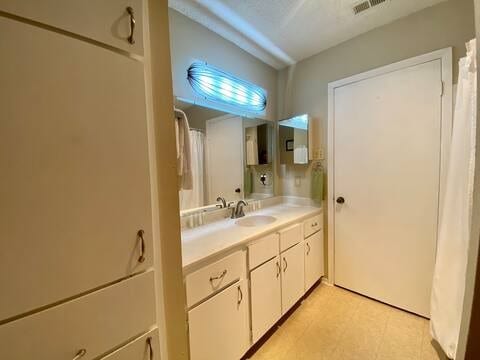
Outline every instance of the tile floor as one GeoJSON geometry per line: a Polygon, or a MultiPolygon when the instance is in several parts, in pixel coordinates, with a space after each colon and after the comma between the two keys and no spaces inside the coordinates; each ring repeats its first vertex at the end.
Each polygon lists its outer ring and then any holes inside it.
{"type": "Polygon", "coordinates": [[[303,302],[273,333],[258,349],[254,354],[247,354],[247,360],[348,360],[352,359],[367,360],[428,360],[447,359],[439,354],[437,345],[433,343],[429,334],[428,320],[397,309],[342,289],[321,284],[315,288],[303,302]]]}

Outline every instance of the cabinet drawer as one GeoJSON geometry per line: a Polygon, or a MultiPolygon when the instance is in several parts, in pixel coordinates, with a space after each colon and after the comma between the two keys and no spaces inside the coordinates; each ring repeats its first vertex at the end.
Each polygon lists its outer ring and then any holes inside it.
{"type": "Polygon", "coordinates": [[[320,214],[304,221],[304,234],[305,238],[306,238],[323,228],[323,216],[320,214]]]}
{"type": "Polygon", "coordinates": [[[303,240],[303,233],[302,224],[296,224],[285,229],[279,231],[280,239],[280,252],[284,251],[298,243],[303,240]]]}
{"type": "Polygon", "coordinates": [[[186,276],[187,307],[190,307],[198,302],[215,293],[230,284],[244,277],[246,270],[246,257],[244,251],[239,251],[219,261],[209,265],[197,271],[186,276]]]}
{"type": "Polygon", "coordinates": [[[68,1],[62,0],[1,0],[0,5],[0,10],[11,14],[64,30],[126,51],[142,55],[143,51],[143,0],[72,0],[68,1]],[[131,31],[130,16],[127,12],[127,7],[131,7],[134,12],[135,23],[134,36],[135,43],[131,44],[128,40],[131,31]]]}
{"type": "Polygon", "coordinates": [[[158,329],[155,329],[139,337],[126,345],[115,351],[105,357],[101,358],[101,360],[160,360],[160,356],[159,339],[158,329]]]}
{"type": "Polygon", "coordinates": [[[249,269],[251,270],[271,259],[278,255],[279,251],[279,238],[278,234],[272,234],[260,239],[253,243],[248,246],[249,265],[249,269]]]}
{"type": "Polygon", "coordinates": [[[80,349],[85,349],[86,353],[81,360],[94,359],[148,330],[155,322],[155,308],[154,275],[152,271],[134,277],[93,293],[15,321],[0,326],[0,359],[23,360],[41,359],[56,360],[73,359],[80,349]]]}

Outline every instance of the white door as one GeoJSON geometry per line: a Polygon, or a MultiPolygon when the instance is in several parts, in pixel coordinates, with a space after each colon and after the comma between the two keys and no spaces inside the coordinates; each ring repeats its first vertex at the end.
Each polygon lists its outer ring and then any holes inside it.
{"type": "Polygon", "coordinates": [[[304,265],[304,243],[302,242],[281,253],[282,267],[282,314],[284,314],[304,295],[304,276],[305,272],[304,265]]]}
{"type": "Polygon", "coordinates": [[[324,242],[323,229],[305,239],[305,291],[308,291],[324,274],[324,242]]]}
{"type": "Polygon", "coordinates": [[[248,299],[248,288],[247,281],[244,280],[232,285],[215,296],[194,308],[188,312],[189,324],[190,354],[191,360],[236,360],[240,359],[249,347],[248,299]]]}
{"type": "Polygon", "coordinates": [[[252,332],[253,342],[256,342],[280,319],[282,310],[281,305],[281,278],[280,257],[277,256],[254,270],[250,273],[251,281],[251,304],[252,326],[252,332]]]}
{"type": "Polygon", "coordinates": [[[207,162],[207,172],[206,176],[208,192],[209,203],[215,203],[218,196],[224,197],[229,201],[235,201],[243,198],[243,147],[244,143],[243,130],[243,121],[241,117],[224,116],[217,118],[206,121],[206,140],[207,162]]]}
{"type": "Polygon", "coordinates": [[[434,60],[335,88],[334,100],[334,195],[336,200],[334,218],[335,244],[334,248],[335,284],[418,314],[428,316],[435,254],[437,231],[441,152],[442,67],[441,60],[434,60]]]}

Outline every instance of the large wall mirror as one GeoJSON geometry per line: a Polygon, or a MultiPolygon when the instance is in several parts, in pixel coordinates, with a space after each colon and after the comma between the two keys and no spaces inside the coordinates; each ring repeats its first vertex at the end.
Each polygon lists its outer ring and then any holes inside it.
{"type": "MultiPolygon", "coordinates": [[[[223,198],[227,204],[241,200],[261,199],[273,196],[273,159],[274,123],[266,120],[244,117],[208,108],[182,101],[177,99],[175,106],[186,114],[190,128],[189,134],[190,138],[192,174],[192,189],[183,189],[179,191],[180,209],[183,213],[189,213],[196,210],[204,212],[225,206],[219,198],[223,198]]],[[[176,112],[176,117],[181,113],[176,112]]]]}
{"type": "Polygon", "coordinates": [[[281,164],[308,164],[309,158],[309,118],[307,114],[296,116],[291,118],[279,121],[279,133],[280,153],[279,155],[281,164]]]}

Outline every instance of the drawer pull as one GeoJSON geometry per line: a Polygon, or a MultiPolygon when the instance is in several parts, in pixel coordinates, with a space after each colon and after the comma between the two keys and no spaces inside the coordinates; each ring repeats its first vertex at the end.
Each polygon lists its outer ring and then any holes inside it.
{"type": "Polygon", "coordinates": [[[72,360],[77,360],[81,358],[86,355],[87,352],[86,349],[80,349],[72,360]]]}
{"type": "Polygon", "coordinates": [[[210,282],[213,282],[215,280],[219,280],[224,278],[227,273],[227,272],[226,268],[221,274],[213,277],[210,277],[210,282]]]}
{"type": "Polygon", "coordinates": [[[129,13],[130,19],[130,34],[128,38],[128,42],[131,44],[135,44],[134,33],[136,22],[134,15],[134,11],[132,7],[131,8],[130,6],[126,8],[128,15],[129,13]]]}
{"type": "Polygon", "coordinates": [[[137,236],[140,240],[141,251],[138,260],[139,263],[143,263],[145,260],[145,245],[144,234],[144,230],[140,230],[137,232],[137,236]]]}
{"type": "Polygon", "coordinates": [[[318,223],[316,222],[314,223],[313,224],[312,222],[311,227],[314,227],[318,225],[318,223]]]}
{"type": "Polygon", "coordinates": [[[241,289],[241,286],[239,286],[237,287],[239,298],[237,301],[237,305],[240,305],[243,299],[243,293],[241,289]]]}
{"type": "Polygon", "coordinates": [[[307,248],[308,246],[307,254],[308,256],[311,250],[311,248],[308,242],[307,244],[306,242],[307,248]]]}
{"type": "Polygon", "coordinates": [[[287,271],[288,265],[286,258],[285,257],[283,258],[284,264],[285,265],[283,270],[285,273],[286,269],[287,271]]]}
{"type": "Polygon", "coordinates": [[[281,268],[279,263],[277,260],[276,264],[277,270],[276,278],[279,278],[281,272],[281,268]]]}
{"type": "Polygon", "coordinates": [[[153,360],[154,355],[152,341],[152,337],[148,337],[146,340],[147,345],[149,350],[149,360],[153,360]]]}

